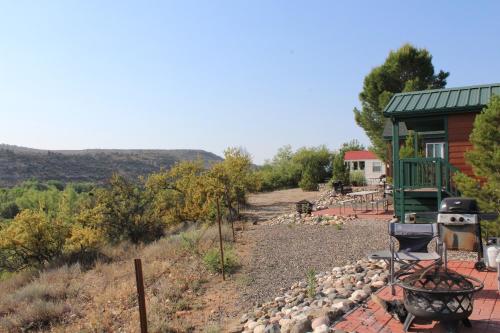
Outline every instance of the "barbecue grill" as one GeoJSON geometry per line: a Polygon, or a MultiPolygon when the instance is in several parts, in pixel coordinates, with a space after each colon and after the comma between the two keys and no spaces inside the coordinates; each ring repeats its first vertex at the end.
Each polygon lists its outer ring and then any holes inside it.
{"type": "MultiPolygon", "coordinates": [[[[483,252],[482,245],[479,212],[477,201],[471,198],[451,197],[442,200],[437,219],[439,226],[439,231],[446,250],[456,250],[474,252],[478,252],[478,259],[475,266],[477,270],[484,269],[485,265],[482,261],[483,252]]],[[[445,250],[445,264],[447,261],[445,250]]]]}
{"type": "Polygon", "coordinates": [[[438,266],[430,266],[432,267],[415,272],[403,279],[399,283],[404,292],[404,304],[405,308],[408,312],[404,325],[404,330],[406,333],[415,318],[439,321],[449,333],[457,333],[460,320],[467,327],[471,327],[471,323],[468,319],[473,310],[473,294],[484,287],[483,283],[479,280],[469,276],[461,275],[438,266]]]}

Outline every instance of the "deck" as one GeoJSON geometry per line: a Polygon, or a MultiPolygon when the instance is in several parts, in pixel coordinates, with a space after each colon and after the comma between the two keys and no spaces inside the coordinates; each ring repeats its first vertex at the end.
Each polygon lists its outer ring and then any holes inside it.
{"type": "MultiPolygon", "coordinates": [[[[460,333],[500,333],[500,295],[497,289],[497,272],[478,272],[473,267],[474,263],[465,261],[450,261],[448,267],[456,271],[461,274],[473,276],[483,281],[484,285],[484,289],[478,292],[475,297],[473,314],[469,317],[472,324],[472,328],[460,327],[460,333]]],[[[378,332],[382,333],[403,332],[403,325],[398,321],[394,319],[375,303],[370,300],[366,305],[358,308],[344,317],[344,319],[335,325],[334,329],[343,330],[348,332],[367,333],[373,333],[378,332]]],[[[411,327],[409,332],[423,332],[430,333],[445,332],[439,323],[435,322],[420,322],[416,321],[411,327]]],[[[378,292],[378,296],[384,299],[391,299],[390,287],[386,287],[378,292]]],[[[402,290],[397,287],[397,294],[394,298],[402,298],[402,290]]]]}

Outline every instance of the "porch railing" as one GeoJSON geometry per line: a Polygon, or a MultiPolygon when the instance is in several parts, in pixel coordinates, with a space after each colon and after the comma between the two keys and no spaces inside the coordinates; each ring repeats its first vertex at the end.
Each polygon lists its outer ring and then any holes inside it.
{"type": "Polygon", "coordinates": [[[400,188],[403,190],[409,190],[429,188],[435,189],[439,191],[445,191],[450,195],[455,196],[459,194],[453,179],[453,175],[459,170],[441,158],[406,158],[400,160],[399,175],[400,188]]]}

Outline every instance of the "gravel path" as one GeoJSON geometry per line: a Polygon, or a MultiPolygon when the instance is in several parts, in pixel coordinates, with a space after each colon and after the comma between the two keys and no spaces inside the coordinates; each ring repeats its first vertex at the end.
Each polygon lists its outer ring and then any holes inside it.
{"type": "Polygon", "coordinates": [[[387,222],[355,220],[347,222],[340,231],[334,226],[297,225],[291,226],[278,225],[272,226],[258,225],[245,232],[245,240],[254,244],[249,261],[244,270],[247,277],[247,282],[241,291],[243,302],[249,306],[269,300],[281,294],[280,288],[288,288],[295,282],[304,279],[307,271],[313,269],[318,272],[329,270],[336,266],[344,265],[364,257],[371,251],[388,247],[387,222]]]}

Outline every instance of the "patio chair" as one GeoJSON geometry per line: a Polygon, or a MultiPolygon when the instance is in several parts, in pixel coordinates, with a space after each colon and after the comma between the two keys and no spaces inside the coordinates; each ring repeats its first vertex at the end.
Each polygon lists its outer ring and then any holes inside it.
{"type": "Polygon", "coordinates": [[[385,250],[373,252],[368,256],[370,259],[385,260],[389,265],[389,284],[391,288],[392,295],[395,295],[395,284],[398,278],[413,269],[424,269],[424,265],[420,262],[424,261],[428,263],[427,267],[431,265],[438,265],[442,264],[443,245],[439,237],[439,231],[437,223],[427,224],[408,224],[392,222],[389,224],[390,246],[389,250],[385,250]],[[436,243],[436,251],[428,252],[428,244],[435,239],[436,243]],[[399,247],[396,251],[396,240],[399,244],[399,247]],[[395,269],[396,264],[399,264],[399,270],[395,269]]]}

